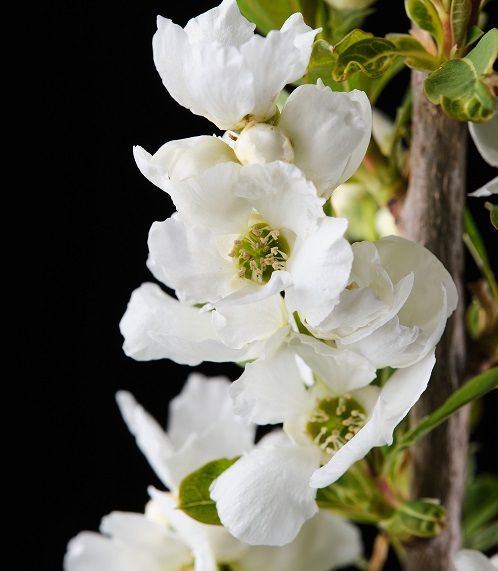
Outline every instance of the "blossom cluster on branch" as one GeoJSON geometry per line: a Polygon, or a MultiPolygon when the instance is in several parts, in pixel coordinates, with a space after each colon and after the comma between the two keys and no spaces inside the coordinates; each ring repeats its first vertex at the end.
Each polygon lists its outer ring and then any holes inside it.
{"type": "Polygon", "coordinates": [[[345,520],[318,508],[317,490],[331,486],[374,448],[392,444],[394,431],[427,387],[435,361],[435,348],[459,299],[453,280],[438,259],[422,246],[397,236],[351,243],[344,237],[349,222],[332,214],[329,200],[334,190],[356,173],[371,139],[372,115],[369,99],[363,91],[335,92],[322,83],[297,86],[288,97],[282,88],[305,75],[316,33],[297,12],[263,39],[240,13],[235,0],[224,0],[219,6],[189,21],[185,29],[160,16],[153,42],[154,63],[167,90],[179,104],[210,120],[224,134],[169,141],[152,155],[139,146],[133,152],[140,172],[172,199],[177,212],[150,228],[148,267],[155,279],[175,293],[169,296],[157,283],[144,283],[134,292],[120,325],[126,354],[137,360],[167,359],[194,367],[203,361],[240,363],[245,367],[236,382],[191,375],[181,395],[171,402],[167,434],[127,392],[117,394],[121,412],[137,443],[169,492],[152,489],[145,515],[114,512],[102,521],[102,535],[85,533],[72,540],[66,558],[66,570],[251,570],[255,569],[323,571],[358,560],[362,550],[357,528],[345,520]],[[191,477],[200,471],[207,482],[207,502],[213,504],[215,516],[182,507],[191,477]],[[256,425],[272,425],[273,429],[255,444],[256,425]]]}

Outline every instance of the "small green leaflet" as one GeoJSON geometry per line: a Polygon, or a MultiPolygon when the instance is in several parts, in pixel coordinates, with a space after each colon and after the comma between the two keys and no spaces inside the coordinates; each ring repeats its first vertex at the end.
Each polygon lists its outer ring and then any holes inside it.
{"type": "Polygon", "coordinates": [[[454,119],[463,121],[482,122],[492,117],[496,110],[494,96],[485,81],[485,76],[492,71],[493,64],[498,54],[498,29],[492,29],[485,34],[471,52],[464,59],[454,59],[447,61],[427,78],[425,82],[425,92],[430,101],[441,106],[447,115],[454,119]]]}
{"type": "Polygon", "coordinates": [[[494,367],[468,381],[448,398],[442,406],[437,409],[431,414],[422,419],[417,425],[402,436],[396,445],[391,448],[389,453],[394,455],[411,446],[446,420],[456,411],[463,406],[474,400],[483,396],[488,392],[498,387],[498,367],[494,367]]]}
{"type": "Polygon", "coordinates": [[[218,515],[215,502],[211,499],[209,491],[211,485],[218,477],[238,460],[238,457],[231,459],[222,458],[208,463],[203,466],[183,479],[179,488],[179,499],[178,508],[194,519],[202,523],[214,525],[221,525],[218,515]]]}
{"type": "Polygon", "coordinates": [[[418,27],[432,35],[432,36],[436,41],[440,54],[443,48],[444,38],[443,26],[441,20],[432,0],[405,0],[405,8],[409,17],[418,27]]]}

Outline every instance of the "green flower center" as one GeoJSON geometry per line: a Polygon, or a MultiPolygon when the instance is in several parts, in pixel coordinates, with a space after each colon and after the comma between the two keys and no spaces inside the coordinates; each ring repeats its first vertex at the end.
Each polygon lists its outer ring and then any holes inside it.
{"type": "Polygon", "coordinates": [[[268,282],[274,270],[284,270],[290,251],[289,245],[279,229],[273,229],[267,224],[263,222],[252,225],[248,230],[246,234],[235,240],[233,248],[229,254],[236,261],[239,277],[261,284],[268,282]]]}
{"type": "Polygon", "coordinates": [[[316,408],[306,426],[306,431],[313,441],[316,444],[325,452],[329,454],[333,454],[354,437],[357,432],[364,426],[367,416],[363,407],[354,399],[350,395],[346,394],[338,397],[326,398],[317,402],[316,408]]]}

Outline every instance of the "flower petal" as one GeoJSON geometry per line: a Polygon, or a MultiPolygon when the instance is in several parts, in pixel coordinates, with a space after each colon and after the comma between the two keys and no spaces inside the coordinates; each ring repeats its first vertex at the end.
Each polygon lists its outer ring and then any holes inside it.
{"type": "Polygon", "coordinates": [[[277,294],[252,304],[232,305],[223,305],[212,312],[213,325],[222,340],[227,346],[240,349],[255,341],[264,341],[281,329],[288,329],[288,315],[282,297],[277,294]]]}
{"type": "Polygon", "coordinates": [[[376,377],[376,369],[368,360],[354,352],[346,349],[336,349],[308,335],[295,335],[290,345],[293,349],[305,362],[329,387],[332,391],[338,394],[346,393],[364,386],[371,382],[376,377]]]}
{"type": "Polygon", "coordinates": [[[254,546],[248,549],[246,553],[237,564],[241,571],[259,571],[267,568],[271,561],[271,571],[301,571],[305,570],[318,571],[328,571],[354,563],[361,556],[362,550],[361,537],[357,527],[343,519],[329,513],[322,511],[305,522],[296,538],[292,543],[280,547],[254,546]]]}
{"type": "Polygon", "coordinates": [[[315,184],[322,196],[329,197],[335,187],[352,176],[362,161],[370,139],[372,124],[372,113],[370,104],[365,93],[355,90],[351,92],[334,92],[323,84],[299,86],[288,98],[282,110],[279,126],[292,142],[295,155],[294,161],[315,184]]]}
{"type": "Polygon", "coordinates": [[[435,362],[434,351],[412,367],[397,370],[387,382],[382,389],[369,420],[359,432],[332,456],[328,463],[313,473],[310,483],[312,487],[319,488],[325,487],[333,483],[340,477],[357,461],[361,459],[374,447],[392,444],[393,432],[395,428],[417,401],[426,388],[435,362]]]}
{"type": "Polygon", "coordinates": [[[265,38],[255,35],[240,48],[246,64],[253,74],[253,86],[255,101],[255,107],[251,114],[261,121],[269,118],[275,113],[277,97],[284,86],[301,78],[304,74],[308,65],[314,38],[318,30],[313,30],[304,23],[302,14],[294,13],[286,20],[280,31],[271,30],[265,38]]]}
{"type": "Polygon", "coordinates": [[[482,123],[469,123],[469,130],[473,140],[479,152],[485,161],[489,163],[491,166],[498,167],[498,139],[497,135],[498,129],[498,111],[490,120],[482,123]]]}
{"type": "Polygon", "coordinates": [[[482,187],[473,192],[468,194],[468,196],[475,197],[479,198],[492,196],[498,194],[498,177],[491,180],[482,187]]]}
{"type": "Polygon", "coordinates": [[[162,222],[155,222],[151,227],[148,238],[149,254],[148,267],[155,277],[168,286],[174,289],[180,301],[192,304],[210,302],[214,302],[233,292],[232,281],[235,273],[232,261],[223,257],[218,250],[215,236],[207,229],[196,226],[191,223],[187,223],[177,215],[174,216],[162,222]]]}
{"type": "Polygon", "coordinates": [[[160,492],[153,487],[149,487],[148,492],[151,497],[162,509],[167,520],[190,548],[193,554],[195,563],[194,571],[218,571],[218,568],[213,551],[210,546],[205,526],[192,519],[176,507],[177,503],[171,494],[160,492]]]}
{"type": "Polygon", "coordinates": [[[136,440],[137,445],[144,455],[156,474],[166,487],[171,488],[173,484],[168,462],[168,460],[174,452],[174,447],[168,436],[151,415],[146,412],[141,405],[138,404],[131,393],[124,391],[119,391],[116,395],[116,399],[122,416],[129,430],[136,440]]]}
{"type": "Polygon", "coordinates": [[[161,189],[169,193],[171,182],[178,182],[193,176],[199,176],[206,170],[214,165],[226,162],[236,161],[236,156],[230,146],[216,136],[200,136],[171,141],[164,144],[153,156],[139,146],[133,147],[133,153],[138,167],[144,176],[161,189]]]}
{"type": "Polygon", "coordinates": [[[240,378],[231,385],[230,392],[233,400],[235,412],[249,421],[259,424],[273,424],[282,422],[289,416],[295,416],[306,412],[309,401],[308,395],[300,373],[294,352],[284,345],[275,354],[248,364],[240,378]]]}
{"type": "Polygon", "coordinates": [[[343,238],[348,222],[344,219],[326,217],[321,219],[316,231],[304,239],[298,239],[288,263],[287,267],[292,276],[293,286],[287,290],[285,299],[290,312],[296,311],[312,326],[317,325],[327,317],[339,300],[340,293],[348,284],[353,258],[353,254],[350,244],[343,238]]]}
{"type": "Polygon", "coordinates": [[[242,119],[251,113],[255,106],[253,87],[253,75],[246,65],[243,56],[236,47],[207,39],[192,38],[179,26],[167,19],[158,16],[158,29],[153,39],[153,52],[155,65],[164,85],[172,97],[181,105],[191,110],[194,114],[207,117],[221,129],[228,129],[236,127],[242,119]]]}
{"type": "Polygon", "coordinates": [[[483,554],[475,550],[464,549],[456,553],[453,558],[453,561],[457,571],[495,571],[498,567],[498,565],[495,564],[483,554]]]}
{"type": "Polygon", "coordinates": [[[211,498],[216,501],[219,517],[225,527],[237,538],[251,545],[284,545],[290,542],[296,537],[304,522],[317,513],[318,509],[315,500],[315,491],[309,485],[309,478],[313,470],[318,466],[319,454],[313,447],[295,446],[291,447],[257,449],[242,457],[216,480],[211,487],[211,498]]]}
{"type": "Polygon", "coordinates": [[[186,305],[167,295],[156,284],[146,283],[133,292],[127,310],[120,323],[120,330],[125,339],[123,347],[125,354],[138,360],[170,359],[178,363],[194,366],[206,360],[216,362],[242,362],[256,357],[263,349],[262,345],[255,344],[240,350],[235,350],[224,345],[213,328],[210,313],[202,313],[196,308],[186,305]]]}
{"type": "Polygon", "coordinates": [[[246,198],[272,228],[292,231],[297,236],[303,235],[314,229],[318,221],[325,217],[322,208],[323,201],[317,197],[315,186],[304,178],[303,174],[296,166],[280,161],[276,161],[265,165],[255,164],[243,166],[240,171],[240,179],[236,191],[238,196],[246,198]]]}
{"type": "Polygon", "coordinates": [[[197,373],[191,373],[180,394],[169,403],[168,428],[168,434],[175,448],[180,448],[192,434],[202,435],[208,428],[215,441],[221,441],[230,435],[230,439],[236,439],[241,446],[235,454],[251,448],[254,442],[255,428],[242,422],[241,418],[236,416],[233,411],[229,390],[231,383],[226,377],[215,377],[209,378],[197,373]],[[218,435],[214,434],[211,428],[215,425],[221,425],[222,433],[218,435]],[[202,411],[198,408],[202,402],[202,411]]]}

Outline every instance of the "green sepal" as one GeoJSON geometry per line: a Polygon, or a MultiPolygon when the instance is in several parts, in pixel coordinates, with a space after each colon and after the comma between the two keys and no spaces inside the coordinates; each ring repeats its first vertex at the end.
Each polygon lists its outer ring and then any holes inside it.
{"type": "Polygon", "coordinates": [[[204,524],[221,525],[217,511],[215,502],[210,498],[210,489],[211,485],[218,477],[238,460],[238,457],[232,459],[222,458],[208,463],[184,478],[180,484],[179,489],[179,499],[178,508],[194,519],[204,524]]]}
{"type": "Polygon", "coordinates": [[[413,537],[428,538],[438,535],[446,526],[446,509],[436,500],[428,499],[408,501],[397,507],[394,513],[391,517],[380,524],[381,528],[385,530],[389,535],[394,537],[401,541],[406,541],[413,537]]]}
{"type": "Polygon", "coordinates": [[[486,202],[485,207],[489,210],[491,223],[492,224],[494,228],[498,230],[498,205],[494,204],[490,202],[486,202]]]}

